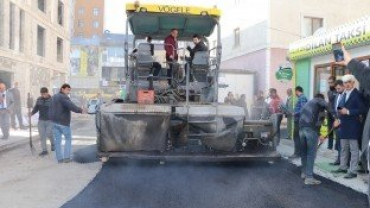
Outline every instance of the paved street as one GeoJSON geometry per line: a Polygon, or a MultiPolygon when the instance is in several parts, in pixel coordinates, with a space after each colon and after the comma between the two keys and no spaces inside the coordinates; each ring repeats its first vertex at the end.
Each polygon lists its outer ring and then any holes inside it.
{"type": "MultiPolygon", "coordinates": [[[[63,208],[86,207],[217,207],[231,207],[266,208],[270,207],[279,208],[300,207],[304,208],[321,207],[354,207],[359,208],[368,207],[366,196],[337,184],[322,178],[323,184],[315,187],[305,186],[299,176],[299,169],[283,160],[272,165],[265,162],[249,162],[225,164],[211,163],[169,163],[160,166],[157,162],[148,162],[112,160],[104,164],[102,169],[87,187],[70,201],[64,204],[63,208]]],[[[76,160],[84,162],[94,160],[94,146],[89,146],[76,152],[76,160]]],[[[87,129],[93,129],[93,123],[89,122],[84,125],[80,124],[79,128],[82,132],[75,130],[75,135],[88,134],[87,129]]]]}
{"type": "MultiPolygon", "coordinates": [[[[56,163],[54,153],[42,158],[31,154],[27,145],[21,146],[12,150],[1,153],[0,158],[1,169],[0,192],[0,199],[4,207],[27,207],[44,208],[61,207],[66,208],[93,207],[220,207],[231,207],[292,208],[301,207],[305,208],[320,207],[330,208],[341,207],[350,207],[363,208],[368,207],[365,195],[331,181],[321,178],[323,185],[312,187],[305,186],[299,176],[299,169],[285,160],[272,164],[265,162],[219,163],[195,163],[171,162],[161,165],[156,161],[141,161],[112,159],[101,167],[101,163],[95,158],[95,132],[93,116],[84,115],[74,119],[73,126],[74,142],[73,140],[74,158],[74,163],[60,165],[56,163]],[[25,200],[16,200],[15,196],[19,197],[25,200]]],[[[35,147],[40,148],[36,142],[35,147]]]]}

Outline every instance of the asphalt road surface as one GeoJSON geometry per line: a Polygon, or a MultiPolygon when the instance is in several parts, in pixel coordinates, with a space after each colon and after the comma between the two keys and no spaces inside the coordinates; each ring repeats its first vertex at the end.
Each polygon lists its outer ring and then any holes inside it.
{"type": "MultiPolygon", "coordinates": [[[[322,178],[318,178],[324,183],[318,186],[308,186],[304,185],[298,168],[283,160],[274,164],[263,162],[216,163],[191,163],[173,162],[161,165],[156,161],[138,161],[114,159],[110,159],[89,185],[80,193],[61,207],[66,208],[78,208],[82,207],[97,208],[103,207],[108,208],[114,207],[135,208],[175,208],[179,207],[194,208],[220,207],[247,208],[313,208],[317,207],[328,208],[346,207],[361,208],[368,207],[367,197],[364,195],[322,178]]],[[[75,153],[77,162],[87,162],[95,160],[94,156],[95,146],[91,145],[75,153]]]]}

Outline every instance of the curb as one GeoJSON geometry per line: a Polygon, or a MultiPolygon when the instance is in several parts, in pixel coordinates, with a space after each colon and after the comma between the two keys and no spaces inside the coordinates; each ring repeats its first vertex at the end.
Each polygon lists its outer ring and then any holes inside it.
{"type": "MultiPolygon", "coordinates": [[[[1,145],[0,146],[0,154],[5,152],[13,150],[24,145],[29,144],[29,138],[24,138],[26,139],[22,139],[22,140],[7,144],[1,145]]],[[[35,137],[34,135],[32,141],[34,142],[35,141],[39,141],[39,135],[36,135],[35,137]]]]}

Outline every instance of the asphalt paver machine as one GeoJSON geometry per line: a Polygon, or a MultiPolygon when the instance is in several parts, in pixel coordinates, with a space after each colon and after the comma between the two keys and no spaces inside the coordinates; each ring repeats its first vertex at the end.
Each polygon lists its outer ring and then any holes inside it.
{"type": "Polygon", "coordinates": [[[167,5],[143,5],[136,2],[126,5],[127,19],[125,57],[125,69],[122,79],[127,96],[123,99],[116,99],[101,106],[96,115],[97,141],[97,155],[106,161],[111,157],[154,159],[163,161],[175,159],[182,160],[221,161],[239,160],[251,158],[278,158],[273,122],[269,120],[245,120],[245,113],[242,107],[218,103],[218,80],[222,51],[220,19],[221,11],[216,8],[207,8],[167,5]],[[166,61],[164,49],[166,45],[163,40],[168,36],[173,28],[177,29],[179,33],[178,40],[179,44],[177,48],[173,48],[179,55],[179,60],[171,62],[166,61]],[[187,57],[186,44],[191,43],[193,34],[198,34],[208,46],[208,51],[196,52],[192,60],[187,57]],[[153,75],[154,64],[161,67],[158,74],[153,75]],[[167,71],[172,64],[172,77],[167,77],[167,71]],[[211,49],[209,41],[212,37],[215,41],[215,45],[211,49]],[[128,41],[132,41],[135,50],[129,49],[128,41]],[[144,40],[148,36],[152,37],[153,42],[149,43],[144,40]]]}

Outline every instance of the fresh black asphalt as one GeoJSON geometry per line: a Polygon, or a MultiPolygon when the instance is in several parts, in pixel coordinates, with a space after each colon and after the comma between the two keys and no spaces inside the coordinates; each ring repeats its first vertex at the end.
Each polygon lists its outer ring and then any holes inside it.
{"type": "MultiPolygon", "coordinates": [[[[102,169],[87,187],[76,196],[61,207],[66,208],[178,208],[182,207],[191,208],[222,208],[226,207],[237,208],[368,208],[367,196],[320,177],[324,184],[317,186],[306,186],[300,178],[300,172],[298,168],[284,160],[271,164],[264,162],[214,163],[169,162],[164,165],[159,165],[158,161],[140,161],[112,159],[103,165],[102,169]]],[[[90,145],[78,149],[74,154],[74,160],[79,163],[96,162],[96,145],[90,145]]],[[[94,125],[93,120],[74,126],[76,134],[93,136],[94,125]]]]}
{"type": "MultiPolygon", "coordinates": [[[[281,161],[271,165],[266,162],[244,162],[223,164],[217,163],[191,163],[173,162],[162,165],[154,161],[131,161],[116,159],[111,159],[108,163],[104,164],[102,169],[88,186],[80,193],[62,207],[67,208],[78,208],[82,207],[97,208],[111,208],[115,207],[134,208],[175,208],[179,207],[196,208],[218,207],[249,208],[331,208],[344,207],[363,208],[368,207],[366,196],[337,184],[322,178],[323,184],[318,186],[306,186],[300,178],[299,169],[285,161],[281,161]]],[[[94,147],[92,146],[85,150],[86,156],[90,155],[94,147]]],[[[86,158],[85,162],[91,160],[86,158]]]]}

